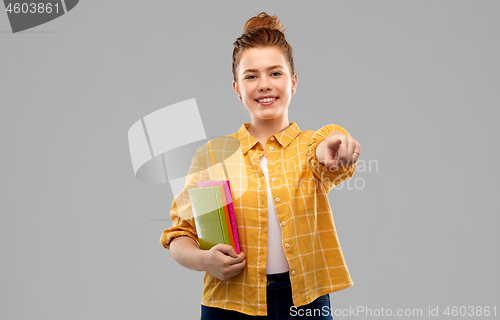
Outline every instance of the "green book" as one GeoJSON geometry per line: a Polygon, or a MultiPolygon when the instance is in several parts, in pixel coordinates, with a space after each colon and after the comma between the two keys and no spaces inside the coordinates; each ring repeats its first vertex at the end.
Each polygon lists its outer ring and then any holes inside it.
{"type": "Polygon", "coordinates": [[[228,230],[220,188],[219,186],[215,186],[211,187],[193,188],[188,190],[190,199],[198,237],[201,249],[207,250],[220,243],[231,245],[228,230]]]}

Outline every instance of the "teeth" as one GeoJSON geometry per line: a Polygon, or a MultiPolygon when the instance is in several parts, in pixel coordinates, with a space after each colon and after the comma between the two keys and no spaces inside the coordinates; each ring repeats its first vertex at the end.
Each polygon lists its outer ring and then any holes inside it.
{"type": "Polygon", "coordinates": [[[276,98],[267,98],[263,99],[257,101],[261,103],[262,103],[274,101],[276,98]]]}

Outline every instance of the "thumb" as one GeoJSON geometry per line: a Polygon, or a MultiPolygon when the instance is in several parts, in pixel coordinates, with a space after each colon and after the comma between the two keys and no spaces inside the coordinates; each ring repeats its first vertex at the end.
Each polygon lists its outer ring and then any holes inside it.
{"type": "Polygon", "coordinates": [[[333,139],[328,142],[328,147],[326,150],[326,160],[334,160],[337,156],[338,151],[342,142],[342,140],[338,139],[333,139]]]}
{"type": "Polygon", "coordinates": [[[342,142],[343,141],[337,138],[333,138],[335,139],[331,139],[328,143],[328,148],[332,148],[333,149],[338,150],[342,142]]]}
{"type": "Polygon", "coordinates": [[[340,139],[333,139],[328,142],[328,146],[326,150],[325,151],[325,158],[324,156],[325,161],[325,165],[333,169],[337,168],[338,164],[336,160],[337,155],[339,149],[342,142],[340,139]]]}
{"type": "Polygon", "coordinates": [[[220,251],[234,258],[237,258],[238,256],[235,251],[232,247],[232,246],[224,244],[218,244],[217,246],[218,251],[220,251]]]}

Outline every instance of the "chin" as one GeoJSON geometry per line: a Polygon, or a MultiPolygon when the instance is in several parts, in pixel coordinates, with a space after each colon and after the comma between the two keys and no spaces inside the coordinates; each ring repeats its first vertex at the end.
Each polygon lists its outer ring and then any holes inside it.
{"type": "Polygon", "coordinates": [[[265,120],[269,120],[277,118],[283,115],[281,114],[262,114],[258,116],[260,117],[258,118],[265,120]]]}

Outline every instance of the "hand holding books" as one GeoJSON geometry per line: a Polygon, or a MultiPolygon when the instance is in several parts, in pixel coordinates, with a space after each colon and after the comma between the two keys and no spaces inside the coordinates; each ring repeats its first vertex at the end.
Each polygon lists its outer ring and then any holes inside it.
{"type": "Polygon", "coordinates": [[[238,256],[231,246],[224,244],[217,244],[205,253],[203,265],[205,266],[205,270],[220,280],[225,281],[239,274],[246,265],[246,257],[244,252],[241,252],[238,256]]]}

